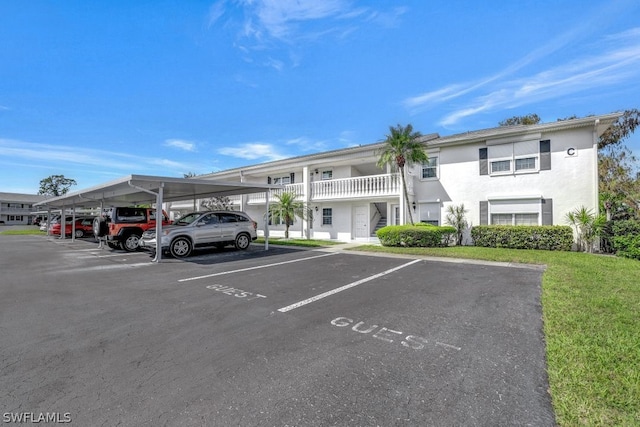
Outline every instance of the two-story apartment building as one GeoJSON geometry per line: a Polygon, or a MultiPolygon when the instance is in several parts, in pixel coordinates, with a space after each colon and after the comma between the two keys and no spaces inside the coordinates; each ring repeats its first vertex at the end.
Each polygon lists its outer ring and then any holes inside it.
{"type": "Polygon", "coordinates": [[[0,192],[0,223],[8,225],[24,225],[31,224],[33,217],[33,204],[42,201],[47,197],[41,195],[37,195],[14,193],[0,192]]]}
{"type": "MultiPolygon", "coordinates": [[[[501,127],[441,137],[434,133],[421,138],[430,161],[405,169],[410,202],[407,207],[402,194],[402,184],[398,172],[390,167],[382,169],[376,165],[382,143],[359,146],[231,169],[198,177],[220,180],[285,185],[284,191],[293,191],[311,209],[312,217],[306,220],[297,219],[290,231],[291,237],[306,237],[346,241],[371,239],[377,227],[387,224],[402,224],[407,222],[407,214],[410,209],[415,220],[441,225],[445,224],[447,207],[464,205],[468,212],[466,216],[470,224],[566,225],[566,213],[582,206],[598,211],[597,141],[600,135],[618,119],[619,113],[527,126],[501,127]]],[[[265,193],[233,197],[234,206],[249,213],[258,223],[262,233],[265,229],[265,193]]],[[[271,223],[268,227],[271,236],[284,234],[284,225],[271,223]]],[[[172,209],[194,207],[194,202],[173,204],[172,209]]]]}

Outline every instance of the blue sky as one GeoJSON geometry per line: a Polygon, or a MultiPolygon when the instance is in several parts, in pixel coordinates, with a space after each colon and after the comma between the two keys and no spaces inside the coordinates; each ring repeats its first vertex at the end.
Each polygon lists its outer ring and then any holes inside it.
{"type": "MultiPolygon", "coordinates": [[[[229,0],[41,1],[3,0],[0,5],[0,191],[37,193],[40,180],[56,173],[77,180],[75,191],[132,174],[182,177],[186,172],[203,173],[383,140],[390,125],[411,123],[419,132],[446,135],[493,127],[507,117],[536,113],[546,122],[574,115],[581,117],[640,107],[640,3],[636,0],[604,1],[467,1],[229,0]]],[[[640,154],[639,132],[625,143],[640,154]]]]}

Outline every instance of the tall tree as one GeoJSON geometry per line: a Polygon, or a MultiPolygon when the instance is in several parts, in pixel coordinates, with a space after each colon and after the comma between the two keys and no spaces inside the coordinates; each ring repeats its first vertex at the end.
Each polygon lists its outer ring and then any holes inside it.
{"type": "Polygon", "coordinates": [[[599,187],[602,206],[606,213],[608,219],[627,219],[640,217],[640,164],[629,148],[625,146],[622,142],[631,135],[640,124],[640,111],[636,109],[631,109],[623,112],[622,116],[609,128],[602,134],[598,142],[599,152],[599,187]]]}
{"type": "Polygon", "coordinates": [[[541,118],[537,114],[533,113],[534,114],[530,114],[523,116],[514,116],[499,122],[499,126],[503,127],[504,126],[527,125],[532,125],[537,124],[541,122],[541,118]]]}
{"type": "Polygon", "coordinates": [[[40,181],[40,188],[38,194],[42,195],[59,196],[66,195],[72,185],[77,185],[77,182],[73,179],[65,178],[64,175],[52,175],[40,181]]]}
{"type": "Polygon", "coordinates": [[[632,109],[628,110],[625,110],[620,118],[600,136],[598,143],[598,148],[603,148],[609,145],[619,145],[624,140],[630,136],[640,124],[640,111],[637,109],[632,109]]]}
{"type": "Polygon", "coordinates": [[[296,217],[303,219],[305,219],[311,216],[310,208],[309,210],[303,202],[296,199],[296,194],[293,192],[283,192],[279,194],[275,194],[275,203],[271,205],[269,210],[272,221],[283,221],[285,225],[285,238],[289,239],[289,227],[293,224],[296,217]]]}
{"type": "Polygon", "coordinates": [[[413,130],[413,126],[409,124],[402,126],[399,124],[395,127],[389,126],[390,133],[386,137],[384,145],[378,153],[379,159],[377,165],[382,168],[388,165],[396,166],[400,172],[405,202],[409,216],[410,224],[414,224],[413,217],[411,212],[405,175],[405,166],[410,166],[416,163],[425,163],[429,160],[424,146],[419,140],[421,133],[413,130]]]}

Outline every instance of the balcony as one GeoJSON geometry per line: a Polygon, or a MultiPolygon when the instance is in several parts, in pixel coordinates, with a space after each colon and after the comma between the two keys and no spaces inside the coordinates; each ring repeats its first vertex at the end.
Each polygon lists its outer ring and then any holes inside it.
{"type": "Polygon", "coordinates": [[[311,200],[316,201],[363,198],[377,198],[389,196],[394,196],[400,194],[401,186],[401,180],[399,174],[383,174],[381,175],[374,175],[340,179],[313,182],[311,186],[311,200]]]}
{"type": "MultiPolygon", "coordinates": [[[[360,199],[365,198],[369,199],[386,197],[399,195],[401,191],[401,181],[400,174],[388,174],[364,176],[348,178],[318,181],[311,183],[310,194],[310,201],[324,201],[354,199],[360,199]]],[[[304,183],[286,185],[284,189],[272,190],[269,196],[270,201],[274,200],[276,195],[286,191],[295,193],[298,199],[304,199],[304,183]]],[[[256,193],[248,196],[248,204],[265,204],[265,193],[256,193]]]]}
{"type": "MultiPolygon", "coordinates": [[[[269,198],[271,202],[275,200],[275,196],[281,194],[285,192],[292,192],[296,194],[296,198],[300,199],[304,198],[304,183],[299,183],[297,184],[293,184],[285,185],[285,188],[281,189],[275,189],[270,191],[269,198]]],[[[248,204],[266,204],[265,193],[256,193],[248,195],[248,204]]]]}
{"type": "Polygon", "coordinates": [[[30,214],[33,210],[33,208],[22,208],[12,207],[2,206],[1,208],[0,206],[0,211],[2,214],[15,215],[26,215],[30,214]]]}

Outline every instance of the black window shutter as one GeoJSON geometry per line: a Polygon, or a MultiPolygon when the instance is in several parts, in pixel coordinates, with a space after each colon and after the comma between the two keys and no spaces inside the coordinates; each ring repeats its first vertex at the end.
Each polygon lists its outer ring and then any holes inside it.
{"type": "Polygon", "coordinates": [[[550,144],[550,140],[544,140],[540,142],[540,170],[551,170],[551,161],[550,144]]]}
{"type": "Polygon", "coordinates": [[[488,201],[480,201],[480,225],[488,225],[488,201]]]}
{"type": "Polygon", "coordinates": [[[290,182],[291,184],[295,183],[295,173],[291,172],[293,173],[290,173],[290,182]]]}
{"type": "Polygon", "coordinates": [[[480,175],[488,175],[488,150],[485,146],[485,148],[480,148],[479,151],[479,171],[480,175]]]}
{"type": "Polygon", "coordinates": [[[552,199],[542,199],[542,225],[553,225],[553,204],[552,199]]]}

